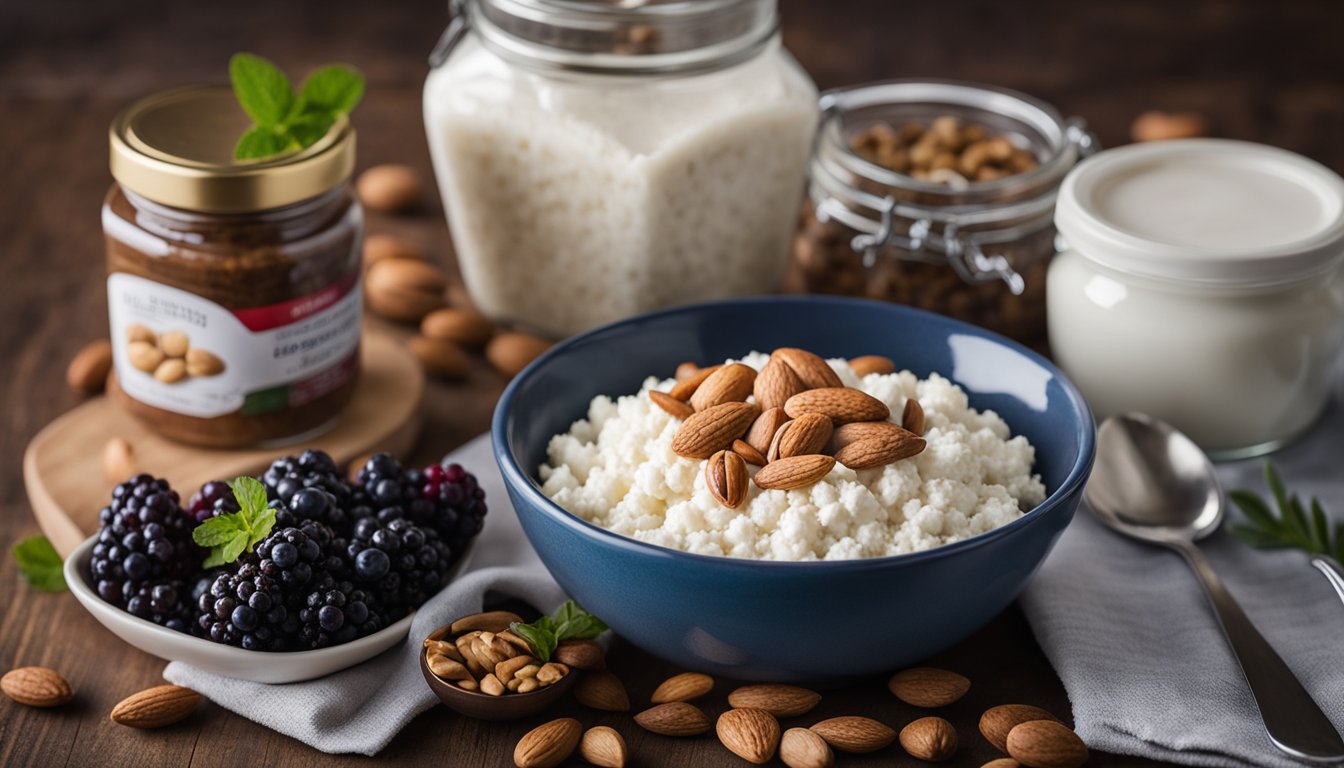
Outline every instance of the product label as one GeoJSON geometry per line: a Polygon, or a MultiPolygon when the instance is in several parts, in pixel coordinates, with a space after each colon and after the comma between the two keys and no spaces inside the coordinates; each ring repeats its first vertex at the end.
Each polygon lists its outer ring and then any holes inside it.
{"type": "Polygon", "coordinates": [[[121,387],[132,398],[156,408],[195,417],[210,418],[236,412],[258,414],[295,407],[333,391],[349,381],[356,370],[361,321],[361,295],[356,274],[307,296],[267,306],[230,310],[189,292],[129,274],[116,272],[108,278],[109,315],[115,367],[121,387]]]}

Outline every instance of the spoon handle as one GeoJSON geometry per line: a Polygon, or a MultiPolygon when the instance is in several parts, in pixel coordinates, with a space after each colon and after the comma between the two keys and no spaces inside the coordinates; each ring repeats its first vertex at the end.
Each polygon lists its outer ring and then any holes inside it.
{"type": "Polygon", "coordinates": [[[1324,574],[1342,600],[1344,600],[1344,568],[1334,558],[1324,555],[1317,555],[1312,557],[1310,563],[1324,574]]]}
{"type": "Polygon", "coordinates": [[[1176,542],[1171,545],[1182,555],[1198,576],[1252,693],[1271,741],[1281,750],[1300,759],[1327,762],[1344,759],[1344,742],[1330,721],[1310,696],[1286,664],[1254,626],[1200,551],[1190,543],[1176,542]]]}

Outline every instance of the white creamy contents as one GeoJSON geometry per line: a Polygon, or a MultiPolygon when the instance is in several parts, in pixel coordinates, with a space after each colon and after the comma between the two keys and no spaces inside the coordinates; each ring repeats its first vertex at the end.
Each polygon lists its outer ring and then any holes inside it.
{"type": "MultiPolygon", "coordinates": [[[[851,559],[917,552],[957,541],[1005,525],[1045,499],[1046,491],[1038,475],[1033,474],[1034,448],[1023,436],[1011,437],[1007,425],[992,411],[976,412],[960,388],[936,374],[923,381],[908,371],[858,378],[843,360],[829,361],[847,386],[856,387],[885,402],[894,414],[901,414],[906,398],[917,397],[926,414],[926,450],[916,457],[871,470],[854,471],[837,464],[828,476],[813,486],[792,491],[762,490],[751,483],[746,502],[736,510],[725,507],[712,497],[704,478],[704,462],[678,457],[670,447],[680,422],[653,404],[645,394],[649,388],[668,390],[674,382],[650,377],[638,395],[593,398],[587,417],[574,423],[569,432],[553,437],[548,448],[549,463],[539,469],[544,493],[570,512],[623,535],[662,546],[702,554],[773,560],[851,559]]],[[[759,370],[769,356],[754,352],[741,361],[759,370]]]]}
{"type": "Polygon", "coordinates": [[[512,68],[469,36],[427,80],[424,107],[429,141],[463,275],[476,303],[488,314],[563,335],[664,305],[772,290],[783,274],[816,118],[816,90],[796,63],[775,43],[754,59],[723,71],[691,76],[652,78],[565,74],[544,76],[512,68]]]}

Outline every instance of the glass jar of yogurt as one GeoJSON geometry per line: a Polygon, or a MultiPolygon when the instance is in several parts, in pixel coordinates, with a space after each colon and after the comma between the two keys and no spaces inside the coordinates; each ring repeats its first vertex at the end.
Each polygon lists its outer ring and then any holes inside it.
{"type": "Polygon", "coordinates": [[[429,144],[464,280],[478,307],[491,316],[556,337],[651,309],[682,302],[772,291],[783,276],[817,114],[815,86],[779,41],[776,0],[657,0],[623,4],[604,0],[460,0],[454,20],[435,53],[423,96],[429,144]]]}
{"type": "Polygon", "coordinates": [[[1054,357],[1083,390],[1098,418],[1139,410],[1170,422],[1217,458],[1247,457],[1272,450],[1310,427],[1329,401],[1334,363],[1344,338],[1344,179],[1317,163],[1282,149],[1227,140],[1183,140],[1134,145],[1101,153],[1078,166],[1062,184],[1055,222],[1069,249],[1054,260],[1048,274],[1049,336],[1054,357]]]}

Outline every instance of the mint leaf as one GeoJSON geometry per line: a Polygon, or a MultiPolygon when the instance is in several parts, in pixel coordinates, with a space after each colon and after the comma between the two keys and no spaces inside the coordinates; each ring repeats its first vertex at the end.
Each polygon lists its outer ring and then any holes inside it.
{"type": "Polygon", "coordinates": [[[197,526],[192,532],[193,541],[197,544],[204,547],[214,547],[225,543],[233,539],[239,534],[247,534],[246,529],[239,524],[238,519],[232,513],[208,519],[197,526]]]}
{"type": "Polygon", "coordinates": [[[276,517],[276,513],[274,509],[267,507],[257,514],[255,519],[252,524],[252,530],[248,537],[247,547],[251,549],[264,538],[268,535],[275,525],[276,517]]]}
{"type": "Polygon", "coordinates": [[[300,111],[307,113],[318,111],[329,113],[333,115],[347,113],[353,110],[362,98],[365,86],[364,76],[357,70],[348,66],[337,64],[324,67],[309,75],[302,85],[299,96],[300,111]]]}
{"type": "Polygon", "coordinates": [[[273,126],[255,125],[240,137],[235,147],[234,154],[236,160],[252,159],[268,157],[285,152],[296,147],[295,141],[288,133],[280,132],[273,126]]]}
{"type": "Polygon", "coordinates": [[[234,496],[241,509],[253,516],[260,514],[267,506],[268,500],[265,486],[259,481],[251,477],[243,476],[235,479],[230,485],[234,496]]]}
{"type": "Polygon", "coordinates": [[[205,570],[234,562],[248,545],[248,537],[246,533],[240,532],[218,545],[214,546],[202,565],[205,570]]]}
{"type": "Polygon", "coordinates": [[[11,552],[23,578],[34,588],[43,591],[54,592],[65,591],[67,587],[63,574],[63,561],[47,538],[41,535],[20,541],[12,547],[11,552]]]}
{"type": "Polygon", "coordinates": [[[212,548],[202,567],[210,568],[234,562],[243,552],[249,550],[269,534],[275,523],[275,510],[269,507],[265,486],[254,478],[244,476],[236,478],[230,485],[234,496],[240,507],[240,512],[216,516],[198,525],[192,532],[193,540],[199,545],[212,548]]]}
{"type": "Polygon", "coordinates": [[[297,147],[306,147],[314,145],[327,134],[336,120],[336,115],[329,113],[304,113],[293,118],[287,125],[288,135],[297,147]]]}
{"type": "Polygon", "coordinates": [[[275,125],[281,123],[290,112],[295,100],[293,88],[287,76],[271,62],[254,54],[239,53],[231,57],[229,64],[230,77],[235,95],[245,112],[259,125],[275,125]]]}
{"type": "Polygon", "coordinates": [[[510,625],[510,629],[529,643],[536,655],[543,663],[548,662],[558,643],[551,617],[543,616],[532,624],[524,624],[515,622],[510,625]]]}
{"type": "Polygon", "coordinates": [[[585,640],[594,638],[608,629],[607,625],[595,616],[587,612],[575,601],[569,600],[556,612],[555,617],[557,640],[576,639],[585,640]]]}

